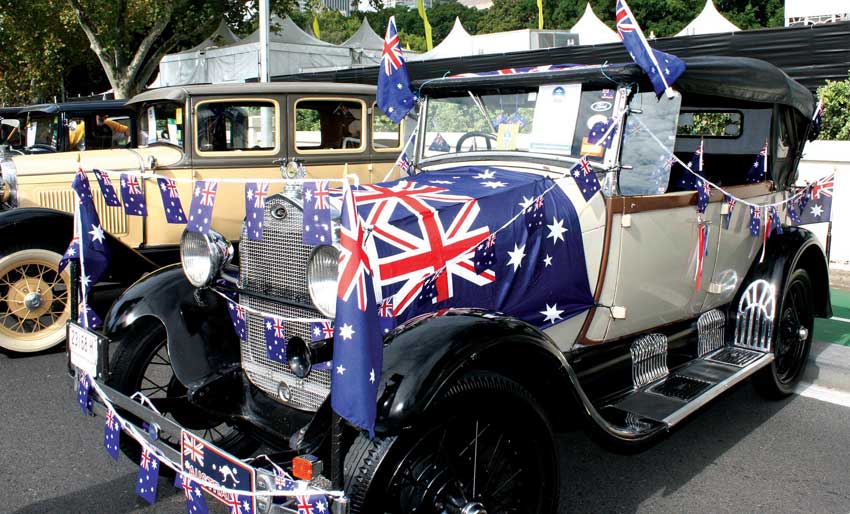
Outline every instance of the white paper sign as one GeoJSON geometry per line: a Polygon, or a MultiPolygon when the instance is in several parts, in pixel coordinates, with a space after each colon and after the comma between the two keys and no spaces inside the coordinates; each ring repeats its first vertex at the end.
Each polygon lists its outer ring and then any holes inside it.
{"type": "Polygon", "coordinates": [[[157,135],[156,116],[154,107],[150,106],[147,110],[148,124],[148,129],[147,133],[148,145],[157,141],[157,135]]]}
{"type": "Polygon", "coordinates": [[[530,147],[530,151],[535,152],[565,154],[571,154],[576,122],[578,115],[581,96],[581,84],[542,85],[538,91],[533,120],[530,147]]]}

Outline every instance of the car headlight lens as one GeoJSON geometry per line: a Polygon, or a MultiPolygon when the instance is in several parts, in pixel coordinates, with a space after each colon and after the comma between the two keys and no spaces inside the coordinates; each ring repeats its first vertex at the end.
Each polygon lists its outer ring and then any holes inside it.
{"type": "Polygon", "coordinates": [[[17,187],[17,170],[12,160],[3,160],[0,164],[0,206],[4,209],[16,208],[18,206],[17,187]]]}
{"type": "Polygon", "coordinates": [[[191,284],[199,288],[209,286],[225,265],[229,263],[233,254],[232,245],[221,235],[211,230],[206,234],[202,234],[185,230],[181,238],[180,247],[181,262],[184,273],[191,284]]]}
{"type": "Polygon", "coordinates": [[[323,245],[315,248],[308,261],[307,280],[310,296],[314,304],[321,313],[330,318],[335,318],[339,251],[334,246],[323,245]]]}

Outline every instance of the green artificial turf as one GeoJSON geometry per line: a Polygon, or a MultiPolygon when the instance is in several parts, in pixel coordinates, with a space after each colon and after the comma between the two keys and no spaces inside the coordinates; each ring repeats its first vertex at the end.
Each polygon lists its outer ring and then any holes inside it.
{"type": "Polygon", "coordinates": [[[843,321],[836,319],[824,319],[816,318],[814,328],[814,339],[819,341],[830,342],[850,346],[850,291],[845,290],[831,289],[831,296],[834,318],[842,318],[849,321],[843,321]]]}

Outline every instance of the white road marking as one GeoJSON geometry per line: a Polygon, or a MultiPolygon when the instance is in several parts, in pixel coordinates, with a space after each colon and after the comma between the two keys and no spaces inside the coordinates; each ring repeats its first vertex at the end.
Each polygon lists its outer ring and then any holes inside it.
{"type": "Polygon", "coordinates": [[[829,319],[847,323],[850,323],[850,319],[846,318],[833,316],[834,317],[829,318],[829,319]]]}
{"type": "Polygon", "coordinates": [[[802,396],[815,399],[850,408],[850,393],[824,387],[808,383],[800,383],[795,390],[796,393],[802,396]]]}

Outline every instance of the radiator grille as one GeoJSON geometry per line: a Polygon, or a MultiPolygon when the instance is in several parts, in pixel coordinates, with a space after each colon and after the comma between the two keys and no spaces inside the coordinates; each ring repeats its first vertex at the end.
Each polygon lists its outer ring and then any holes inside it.
{"type": "MultiPolygon", "coordinates": [[[[306,280],[307,261],[312,248],[302,244],[302,210],[281,196],[277,195],[267,199],[263,222],[263,239],[259,241],[248,240],[244,228],[240,244],[240,287],[248,291],[289,300],[295,303],[311,306],[306,280]],[[281,220],[270,214],[276,210],[284,209],[286,214],[281,220]]],[[[248,341],[242,347],[241,354],[243,367],[249,379],[258,387],[278,400],[295,408],[316,411],[330,392],[330,372],[326,370],[313,370],[306,380],[298,379],[289,369],[287,365],[267,359],[262,316],[248,313],[247,320],[248,341]],[[277,394],[282,382],[288,387],[292,397],[285,401],[277,394]]],[[[282,302],[241,295],[240,302],[251,308],[267,313],[285,317],[319,318],[323,316],[312,308],[300,307],[282,302]]],[[[295,322],[286,322],[284,328],[286,340],[296,336],[311,341],[309,323],[295,322]]]]}
{"type": "MultiPolygon", "coordinates": [[[[92,192],[95,206],[99,216],[102,228],[107,232],[113,235],[126,235],[128,232],[126,215],[121,207],[111,207],[106,205],[103,197],[98,188],[94,188],[92,192]]],[[[66,190],[43,191],[39,193],[39,204],[44,207],[70,213],[74,212],[76,197],[74,191],[70,188],[66,190]]]]}

